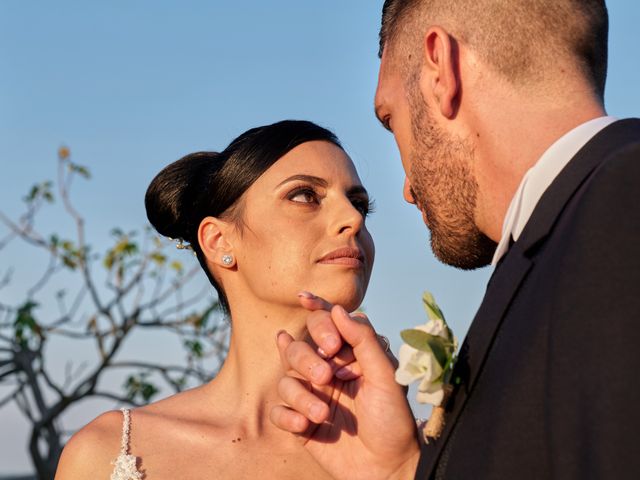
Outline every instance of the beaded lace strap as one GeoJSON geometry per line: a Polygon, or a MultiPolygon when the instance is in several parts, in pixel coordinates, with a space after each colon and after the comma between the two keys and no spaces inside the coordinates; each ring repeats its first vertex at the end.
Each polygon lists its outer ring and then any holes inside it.
{"type": "Polygon", "coordinates": [[[121,411],[123,415],[123,421],[121,445],[119,456],[112,462],[114,469],[109,480],[142,480],[144,477],[143,473],[137,469],[137,457],[128,454],[129,450],[130,432],[130,425],[131,421],[130,416],[130,410],[121,407],[121,411]]]}
{"type": "Polygon", "coordinates": [[[121,444],[120,455],[127,455],[129,450],[130,425],[131,422],[130,417],[130,410],[125,408],[120,408],[123,415],[122,436],[121,440],[121,444]]]}

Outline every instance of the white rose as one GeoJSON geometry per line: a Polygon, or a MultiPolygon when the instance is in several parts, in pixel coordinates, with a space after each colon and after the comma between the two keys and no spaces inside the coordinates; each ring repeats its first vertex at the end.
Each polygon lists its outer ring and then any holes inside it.
{"type": "Polygon", "coordinates": [[[423,331],[432,335],[439,336],[449,341],[449,335],[448,330],[444,323],[441,319],[429,320],[425,325],[416,326],[415,329],[423,331]]]}
{"type": "MultiPolygon", "coordinates": [[[[399,354],[399,366],[395,374],[396,382],[406,386],[415,381],[421,379],[418,389],[417,400],[421,403],[428,403],[438,406],[442,403],[444,393],[442,381],[436,381],[442,374],[443,370],[432,352],[420,351],[408,345],[405,344],[400,347],[399,354]]],[[[425,324],[415,327],[415,329],[449,340],[449,333],[442,320],[431,320],[425,324]]]]}
{"type": "Polygon", "coordinates": [[[416,398],[419,403],[427,403],[436,406],[436,407],[441,405],[443,401],[445,392],[444,390],[444,386],[442,382],[431,383],[423,381],[418,388],[418,392],[416,398]],[[424,390],[420,390],[424,386],[424,390]]]}

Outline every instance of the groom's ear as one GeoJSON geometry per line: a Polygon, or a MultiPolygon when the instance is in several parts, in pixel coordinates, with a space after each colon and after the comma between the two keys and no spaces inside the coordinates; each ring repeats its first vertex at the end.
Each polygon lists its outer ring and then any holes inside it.
{"type": "Polygon", "coordinates": [[[230,265],[222,260],[224,256],[234,256],[234,234],[236,229],[233,223],[222,220],[218,218],[209,216],[204,218],[199,225],[198,234],[198,238],[201,249],[209,264],[216,265],[228,268],[230,265]]]}
{"type": "Polygon", "coordinates": [[[420,87],[423,97],[429,103],[433,103],[439,112],[446,118],[451,118],[456,114],[458,103],[459,83],[457,49],[455,42],[443,28],[435,26],[429,28],[426,32],[422,42],[423,54],[423,62],[420,80],[420,87]]]}

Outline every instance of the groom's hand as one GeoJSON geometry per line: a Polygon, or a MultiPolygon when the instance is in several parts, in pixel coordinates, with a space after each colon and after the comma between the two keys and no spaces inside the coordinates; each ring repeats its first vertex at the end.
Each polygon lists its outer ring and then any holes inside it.
{"type": "Polygon", "coordinates": [[[317,297],[303,294],[300,299],[302,305],[310,311],[306,327],[318,350],[305,341],[296,341],[286,332],[279,333],[277,341],[283,365],[287,374],[279,383],[279,392],[284,404],[273,408],[271,418],[275,425],[286,431],[301,434],[309,451],[324,468],[337,479],[362,479],[413,478],[419,455],[415,423],[402,388],[394,380],[395,366],[382,347],[374,330],[364,314],[349,315],[341,306],[334,306],[317,297]]]}

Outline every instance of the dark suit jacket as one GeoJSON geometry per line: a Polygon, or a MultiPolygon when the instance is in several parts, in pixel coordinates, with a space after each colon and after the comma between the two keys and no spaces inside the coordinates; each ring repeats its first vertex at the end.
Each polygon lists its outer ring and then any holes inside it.
{"type": "Polygon", "coordinates": [[[460,381],[448,406],[447,424],[441,438],[423,448],[416,479],[506,479],[640,479],[640,119],[618,121],[601,131],[575,156],[545,192],[520,237],[495,270],[482,303],[462,347],[453,377],[460,381]]]}

